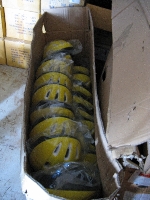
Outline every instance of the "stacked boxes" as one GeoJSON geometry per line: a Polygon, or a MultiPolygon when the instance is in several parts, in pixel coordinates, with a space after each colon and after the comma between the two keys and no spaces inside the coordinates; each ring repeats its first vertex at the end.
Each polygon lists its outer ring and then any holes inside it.
{"type": "Polygon", "coordinates": [[[34,0],[30,1],[26,0],[14,0],[12,5],[12,1],[8,0],[4,0],[2,1],[4,8],[5,12],[6,30],[5,46],[6,54],[7,65],[24,68],[28,68],[29,64],[30,54],[30,46],[33,35],[33,28],[35,24],[40,17],[40,0],[34,0]]]}
{"type": "Polygon", "coordinates": [[[0,58],[0,64],[6,64],[12,66],[24,68],[28,68],[29,64],[30,52],[30,46],[33,35],[33,28],[40,17],[42,13],[51,8],[57,7],[84,6],[85,0],[55,0],[57,1],[51,0],[13,0],[13,4],[11,0],[0,0],[0,46],[1,48],[0,53],[1,51],[0,58]],[[5,41],[3,37],[7,37],[5,39],[5,41]],[[4,12],[5,14],[5,20],[4,17],[4,12]],[[23,54],[20,52],[24,52],[23,54]],[[5,25],[6,22],[6,27],[5,25]]]}

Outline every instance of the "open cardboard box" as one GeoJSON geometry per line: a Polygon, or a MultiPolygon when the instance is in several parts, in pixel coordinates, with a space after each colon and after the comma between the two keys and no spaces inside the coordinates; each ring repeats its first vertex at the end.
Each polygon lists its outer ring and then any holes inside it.
{"type": "Polygon", "coordinates": [[[38,183],[31,177],[30,172],[31,171],[27,156],[26,146],[26,142],[28,137],[29,132],[29,118],[30,100],[34,78],[34,74],[42,59],[43,51],[45,44],[50,41],[60,38],[65,40],[74,39],[79,39],[83,46],[83,50],[78,56],[77,54],[76,60],[80,60],[80,58],[84,58],[87,62],[90,67],[91,71],[91,76],[93,91],[93,98],[95,110],[95,141],[97,153],[97,159],[100,171],[102,182],[104,197],[114,196],[117,192],[123,177],[123,173],[122,168],[116,160],[112,160],[110,152],[107,148],[107,142],[103,133],[104,131],[102,124],[100,113],[97,93],[95,73],[95,67],[93,31],[93,25],[91,15],[88,7],[75,7],[73,8],[62,8],[52,9],[48,12],[44,13],[42,17],[39,19],[34,28],[34,36],[31,45],[31,65],[29,69],[29,74],[25,93],[24,116],[24,121],[22,133],[22,146],[21,161],[22,165],[21,169],[22,189],[27,198],[37,200],[42,198],[43,200],[50,199],[60,199],[60,198],[50,194],[38,183]],[[45,33],[42,32],[44,25],[45,33]]]}
{"type": "MultiPolygon", "coordinates": [[[[105,67],[107,70],[102,76],[103,82],[104,102],[106,106],[102,107],[102,117],[99,105],[99,101],[97,93],[96,79],[95,75],[94,52],[93,27],[91,15],[87,7],[75,8],[59,8],[50,10],[49,13],[45,13],[38,21],[34,28],[34,35],[31,50],[31,65],[29,71],[29,75],[25,95],[25,107],[24,122],[22,134],[22,155],[21,153],[22,169],[21,175],[22,181],[22,189],[28,199],[52,199],[61,199],[58,197],[48,194],[46,190],[31,177],[30,172],[30,168],[27,157],[26,146],[26,142],[28,134],[29,115],[30,103],[30,96],[34,79],[34,73],[42,58],[42,54],[45,44],[49,41],[60,38],[67,40],[76,38],[80,40],[83,45],[83,50],[81,55],[76,59],[78,59],[82,56],[87,59],[91,69],[91,77],[93,85],[93,95],[95,110],[95,141],[97,153],[97,158],[103,190],[103,197],[107,199],[113,199],[115,196],[119,199],[129,199],[128,196],[133,196],[132,194],[136,193],[138,194],[149,193],[149,187],[146,189],[141,188],[128,181],[129,177],[135,172],[135,169],[123,168],[119,161],[115,159],[120,157],[122,151],[124,155],[132,155],[133,152],[137,154],[138,158],[138,151],[136,145],[145,141],[139,137],[139,142],[132,141],[132,147],[130,143],[121,145],[121,149],[118,148],[118,145],[112,145],[116,151],[116,152],[108,145],[111,145],[107,130],[110,108],[109,106],[112,105],[111,98],[120,104],[125,101],[118,99],[118,95],[126,93],[117,93],[115,98],[113,99],[112,88],[115,89],[117,76],[121,79],[116,88],[120,88],[120,81],[124,81],[131,90],[131,83],[126,80],[130,74],[119,76],[119,69],[124,69],[124,73],[131,69],[133,70],[134,74],[138,71],[132,69],[137,63],[138,69],[142,69],[141,77],[145,77],[145,73],[149,73],[147,70],[149,65],[142,65],[143,61],[148,62],[145,57],[150,46],[146,46],[141,60],[137,57],[136,53],[131,56],[134,51],[138,53],[138,51],[133,44],[133,49],[128,48],[131,47],[130,42],[134,44],[136,40],[135,34],[138,27],[139,29],[138,21],[143,24],[144,22],[146,30],[142,29],[145,39],[149,45],[149,42],[146,37],[148,34],[145,19],[143,20],[144,13],[139,2],[121,1],[123,3],[114,5],[118,1],[113,1],[114,9],[113,14],[113,41],[115,41],[108,57],[105,67]],[[129,23],[131,22],[130,26],[126,25],[125,16],[129,18],[129,23]],[[44,24],[46,33],[41,32],[44,24]],[[128,64],[132,61],[133,63],[132,68],[128,64]],[[137,17],[143,17],[138,20],[134,21],[137,17]],[[121,34],[125,30],[125,36],[121,34]],[[128,41],[128,35],[132,36],[128,41]],[[142,66],[146,70],[144,74],[142,66]],[[138,63],[136,59],[140,60],[140,64],[138,63]],[[121,62],[122,68],[120,66],[119,61],[121,62]],[[125,56],[131,59],[125,59],[125,56]]],[[[137,40],[139,45],[143,44],[143,40],[140,40],[143,36],[137,32],[137,40]]],[[[98,19],[101,21],[103,26],[108,25],[105,17],[103,17],[98,19]]],[[[123,122],[121,127],[115,131],[124,129],[122,128],[130,129],[123,122]]],[[[115,116],[110,120],[119,120],[115,116]]],[[[132,97],[136,98],[133,93],[129,93],[132,97]]],[[[113,122],[110,127],[114,129],[113,122]]],[[[143,116],[138,115],[141,120],[143,116]]],[[[118,137],[121,141],[126,142],[119,137],[118,137]]],[[[123,139],[126,135],[122,134],[123,139]]],[[[121,130],[117,135],[121,134],[121,130]]],[[[97,9],[97,15],[99,9],[97,9]]],[[[148,87],[146,87],[146,88],[148,92],[148,87]]]]}

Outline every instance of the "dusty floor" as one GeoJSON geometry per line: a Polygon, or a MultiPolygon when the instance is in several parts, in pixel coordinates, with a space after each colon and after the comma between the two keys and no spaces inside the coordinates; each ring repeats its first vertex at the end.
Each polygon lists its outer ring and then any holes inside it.
{"type": "Polygon", "coordinates": [[[21,137],[21,133],[23,114],[23,98],[26,80],[27,74],[27,70],[23,69],[16,68],[8,66],[4,66],[0,65],[0,189],[0,200],[25,200],[25,196],[22,193],[21,189],[20,170],[20,155],[21,137]]]}

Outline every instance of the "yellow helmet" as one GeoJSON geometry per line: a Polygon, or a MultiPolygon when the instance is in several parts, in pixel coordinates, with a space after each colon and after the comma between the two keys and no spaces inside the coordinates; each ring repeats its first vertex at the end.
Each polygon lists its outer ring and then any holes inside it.
{"type": "Polygon", "coordinates": [[[73,77],[73,81],[76,83],[78,83],[82,86],[88,88],[90,88],[91,84],[91,81],[89,76],[82,74],[74,74],[73,77]]]}
{"type": "Polygon", "coordinates": [[[81,97],[76,95],[73,95],[73,103],[80,107],[80,106],[84,108],[89,111],[93,111],[93,107],[94,108],[92,104],[88,101],[81,97]]]}
{"type": "Polygon", "coordinates": [[[49,100],[58,102],[62,102],[70,104],[72,104],[72,95],[70,91],[64,86],[57,84],[49,84],[51,85],[46,85],[40,88],[33,94],[32,99],[32,105],[34,106],[36,105],[41,101],[49,100]]]}
{"type": "Polygon", "coordinates": [[[89,153],[85,154],[83,161],[95,164],[97,161],[97,159],[96,154],[92,153],[89,153]]]}
{"type": "Polygon", "coordinates": [[[72,74],[72,65],[73,61],[70,59],[60,60],[56,59],[52,59],[47,61],[46,61],[41,64],[38,68],[36,72],[36,78],[37,78],[43,74],[45,73],[52,72],[59,72],[65,74],[70,77],[72,74]]]}
{"type": "Polygon", "coordinates": [[[54,104],[50,104],[50,102],[48,102],[38,106],[37,107],[30,115],[30,120],[32,125],[39,123],[39,121],[42,121],[48,118],[55,117],[65,117],[70,119],[74,119],[74,115],[73,111],[72,111],[70,106],[63,103],[54,104]]]}
{"type": "Polygon", "coordinates": [[[72,161],[77,161],[80,159],[81,155],[81,145],[79,141],[77,139],[68,137],[54,137],[56,138],[47,139],[42,142],[36,146],[34,148],[30,154],[30,156],[29,154],[30,163],[34,169],[35,170],[39,170],[43,168],[45,166],[52,166],[57,164],[60,163],[72,161]]]}
{"type": "Polygon", "coordinates": [[[37,138],[43,135],[51,137],[52,136],[62,135],[75,136],[74,134],[76,133],[77,127],[77,123],[74,121],[70,119],[63,117],[55,117],[53,118],[45,119],[45,120],[39,123],[35,126],[33,128],[30,133],[30,138],[37,138]]]}
{"type": "Polygon", "coordinates": [[[68,42],[64,40],[56,40],[51,42],[50,42],[45,46],[44,51],[43,58],[44,58],[57,52],[64,50],[69,50],[73,48],[73,46],[68,42]]]}
{"type": "Polygon", "coordinates": [[[92,163],[86,162],[64,162],[51,167],[48,167],[38,172],[34,173],[33,178],[46,188],[49,192],[51,194],[53,194],[66,199],[81,200],[97,199],[101,197],[101,184],[99,175],[99,171],[97,165],[93,165],[92,163]]]}
{"type": "Polygon", "coordinates": [[[49,193],[57,196],[62,197],[66,199],[79,200],[89,200],[95,195],[96,191],[83,191],[67,190],[62,190],[56,189],[58,190],[50,189],[46,188],[49,193]]]}
{"type": "Polygon", "coordinates": [[[85,67],[81,66],[73,66],[73,74],[79,73],[84,74],[88,76],[89,76],[90,72],[88,71],[90,70],[85,67]]]}
{"type": "Polygon", "coordinates": [[[77,84],[73,84],[73,88],[72,89],[73,93],[79,95],[80,97],[80,95],[85,97],[85,99],[91,99],[92,97],[91,91],[90,93],[88,90],[81,86],[77,84]]]}
{"type": "Polygon", "coordinates": [[[86,126],[89,131],[90,131],[91,135],[94,135],[94,122],[87,120],[80,120],[81,123],[85,126],[86,126]]]}
{"type": "Polygon", "coordinates": [[[82,119],[89,120],[90,121],[94,121],[94,117],[95,116],[91,115],[82,109],[81,108],[77,108],[77,114],[76,112],[77,118],[82,119]]]}
{"type": "Polygon", "coordinates": [[[66,86],[69,89],[73,88],[72,87],[72,82],[69,77],[64,74],[57,72],[50,72],[42,75],[35,81],[34,86],[34,90],[36,90],[45,85],[52,84],[58,84],[66,86]]]}

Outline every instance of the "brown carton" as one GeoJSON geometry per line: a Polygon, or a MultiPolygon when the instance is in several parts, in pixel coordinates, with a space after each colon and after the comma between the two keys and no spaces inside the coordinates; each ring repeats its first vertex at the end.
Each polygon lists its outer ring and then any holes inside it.
{"type": "Polygon", "coordinates": [[[150,72],[149,67],[149,56],[150,50],[149,46],[150,42],[149,37],[149,17],[148,12],[150,7],[150,3],[147,1],[133,1],[127,4],[125,3],[125,7],[119,2],[114,1],[114,7],[118,6],[118,12],[112,15],[115,17],[112,19],[113,29],[113,63],[112,74],[109,97],[106,101],[108,101],[108,108],[105,114],[106,120],[106,136],[108,140],[108,144],[112,147],[116,148],[121,146],[130,145],[137,145],[145,142],[150,139],[149,131],[150,127],[149,114],[149,79],[150,72]]]}
{"type": "Polygon", "coordinates": [[[40,0],[31,0],[33,1],[29,0],[13,0],[13,4],[11,0],[2,0],[3,6],[4,7],[19,9],[29,11],[35,12],[39,13],[40,11],[40,0]]]}
{"type": "Polygon", "coordinates": [[[113,40],[112,51],[108,57],[100,81],[99,98],[103,122],[104,128],[104,133],[107,139],[107,145],[111,152],[111,157],[124,161],[122,163],[124,167],[129,167],[124,171],[125,177],[121,189],[117,194],[120,195],[120,199],[130,199],[134,197],[141,198],[141,197],[149,199],[149,193],[150,187],[146,185],[138,186],[134,183],[129,183],[129,179],[133,172],[131,168],[140,170],[141,172],[149,174],[150,170],[149,147],[149,141],[150,137],[149,132],[150,125],[149,116],[149,77],[150,73],[149,66],[149,56],[150,52],[149,43],[150,43],[149,36],[149,23],[150,19],[149,17],[150,5],[149,1],[118,1],[114,0],[112,5],[112,24],[113,40]],[[147,148],[145,148],[146,142],[147,144],[147,148]],[[141,188],[146,186],[146,189],[141,188]]]}
{"type": "Polygon", "coordinates": [[[29,75],[26,88],[24,101],[25,105],[24,116],[24,121],[22,133],[22,150],[21,157],[22,165],[21,169],[22,189],[24,193],[28,199],[41,200],[41,195],[43,200],[58,199],[61,198],[47,193],[45,189],[31,177],[30,173],[31,169],[27,159],[26,142],[28,137],[29,131],[29,118],[30,100],[34,78],[34,74],[42,59],[44,46],[48,42],[57,39],[62,39],[66,40],[73,39],[79,39],[83,46],[83,50],[78,59],[82,57],[86,59],[89,64],[91,71],[91,76],[93,92],[93,96],[95,111],[94,118],[95,126],[95,141],[97,153],[97,157],[103,189],[104,197],[112,199],[117,192],[120,187],[122,181],[123,175],[122,167],[117,161],[112,159],[111,155],[111,151],[107,147],[107,142],[104,133],[104,131],[100,113],[98,99],[96,83],[94,57],[93,25],[91,15],[87,7],[76,7],[72,8],[62,8],[52,9],[48,12],[44,13],[42,17],[38,21],[34,28],[34,36],[32,41],[31,50],[31,64],[29,70],[29,75]],[[42,30],[43,25],[46,32],[43,34],[42,30]]]}
{"type": "Polygon", "coordinates": [[[29,41],[20,40],[12,38],[5,38],[6,57],[7,59],[7,65],[21,68],[25,68],[25,69],[29,67],[30,57],[31,42],[29,41]]]}
{"type": "Polygon", "coordinates": [[[5,11],[6,29],[6,36],[18,39],[31,41],[32,40],[33,32],[33,28],[38,19],[39,19],[40,15],[40,14],[36,12],[32,12],[19,9],[7,8],[5,6],[5,11]]]}
{"type": "Polygon", "coordinates": [[[6,64],[6,58],[5,49],[4,38],[0,38],[0,64],[6,64]]]}

